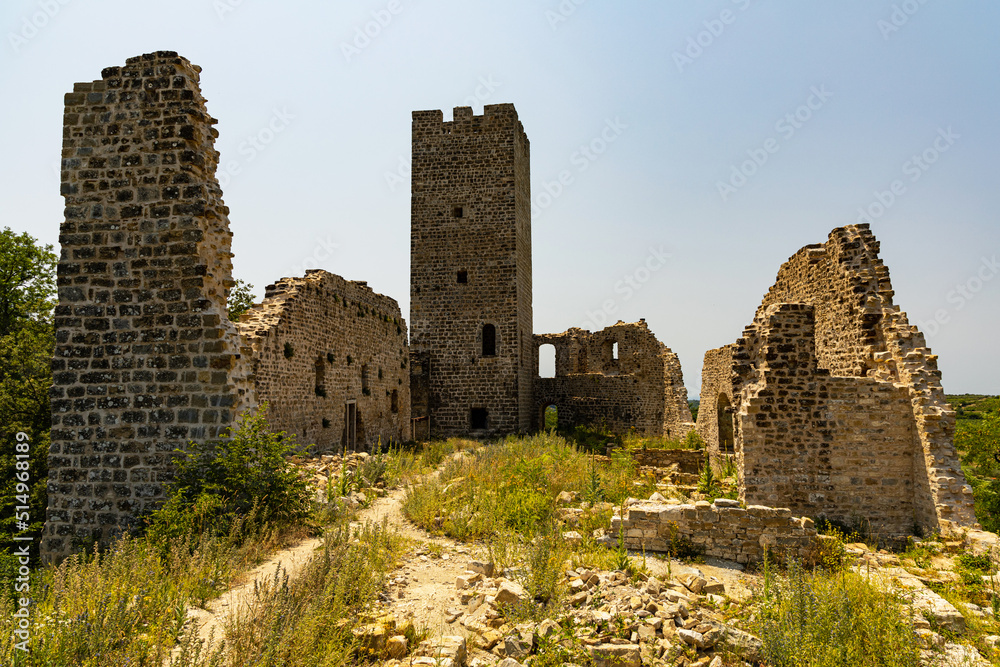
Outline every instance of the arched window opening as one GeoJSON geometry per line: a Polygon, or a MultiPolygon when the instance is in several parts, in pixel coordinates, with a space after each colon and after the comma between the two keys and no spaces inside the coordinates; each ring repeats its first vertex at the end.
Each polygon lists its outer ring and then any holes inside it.
{"type": "Polygon", "coordinates": [[[482,356],[487,357],[496,355],[496,330],[494,324],[484,324],[482,330],[482,356]]]}
{"type": "Polygon", "coordinates": [[[544,344],[539,347],[539,371],[538,376],[542,378],[552,378],[556,377],[556,350],[554,344],[544,344]]]}

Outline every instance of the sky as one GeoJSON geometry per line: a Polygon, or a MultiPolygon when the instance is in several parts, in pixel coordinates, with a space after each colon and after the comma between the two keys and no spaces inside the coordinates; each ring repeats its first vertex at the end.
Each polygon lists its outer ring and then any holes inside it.
{"type": "Polygon", "coordinates": [[[611,2],[596,0],[389,0],[321,2],[314,0],[5,0],[0,8],[0,85],[7,95],[0,125],[0,196],[6,205],[0,224],[57,246],[63,205],[59,192],[62,99],[75,83],[99,79],[102,69],[155,50],[174,50],[203,68],[201,83],[210,114],[219,119],[220,182],[230,211],[235,276],[253,284],[259,300],[267,283],[317,267],[368,284],[409,310],[409,176],[411,111],[460,107],[513,102],[531,143],[534,332],[547,333],[645,319],[657,338],[679,354],[689,395],[697,398],[704,351],[735,341],[752,317],[782,263],[804,245],[823,242],[836,226],[870,221],[895,288],[895,301],[924,332],[938,359],[947,393],[1000,393],[1000,225],[1000,123],[1000,39],[1000,4],[986,0],[914,0],[611,2]]]}

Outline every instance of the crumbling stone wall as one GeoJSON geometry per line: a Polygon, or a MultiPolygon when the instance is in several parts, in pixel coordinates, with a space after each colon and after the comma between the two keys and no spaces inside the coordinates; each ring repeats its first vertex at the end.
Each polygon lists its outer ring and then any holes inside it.
{"type": "MultiPolygon", "coordinates": [[[[795,511],[838,517],[859,516],[884,531],[909,532],[914,526],[942,531],[975,524],[971,490],[965,482],[953,444],[954,416],[946,402],[935,360],[919,331],[893,303],[888,271],[878,256],[879,245],[866,224],[833,229],[826,244],[805,247],[784,264],[752,323],[732,349],[731,379],[734,387],[735,439],[741,474],[741,497],[750,502],[788,505],[795,511]]],[[[722,349],[706,359],[708,400],[716,388],[725,386],[725,354],[722,349]]],[[[717,452],[719,442],[708,424],[710,405],[702,403],[698,428],[717,452]]]]}
{"type": "Polygon", "coordinates": [[[679,439],[693,427],[678,356],[655,338],[644,320],[630,324],[620,322],[595,333],[573,327],[562,334],[534,335],[535,413],[538,429],[544,426],[544,410],[551,405],[556,405],[560,428],[590,424],[603,426],[613,432],[624,433],[632,429],[641,434],[679,439]],[[555,378],[538,378],[539,347],[552,343],[556,352],[555,378]]]}
{"type": "Polygon", "coordinates": [[[61,185],[66,207],[61,229],[52,396],[52,422],[47,515],[41,553],[54,561],[93,539],[105,546],[118,530],[131,527],[137,516],[162,502],[173,451],[188,441],[217,438],[254,399],[237,332],[226,316],[226,292],[232,284],[228,215],[216,177],[215,119],[208,115],[199,86],[199,68],[173,52],[159,52],[128,59],[124,67],[105,68],[99,81],[77,84],[65,98],[61,185]]]}
{"type": "Polygon", "coordinates": [[[678,541],[686,540],[706,555],[744,563],[756,563],[762,560],[766,548],[770,557],[780,560],[785,556],[791,556],[802,562],[814,562],[818,553],[817,533],[812,519],[795,517],[789,509],[759,506],[739,507],[736,502],[719,498],[712,504],[702,501],[686,505],[672,505],[648,500],[628,505],[623,518],[617,509],[612,520],[612,533],[617,534],[624,529],[624,543],[627,549],[675,553],[678,541]]]}
{"type": "Polygon", "coordinates": [[[699,474],[704,464],[705,456],[705,450],[669,449],[649,449],[645,450],[634,450],[630,452],[633,458],[639,466],[646,466],[660,468],[667,468],[676,465],[678,472],[685,474],[699,474]]]}
{"type": "Polygon", "coordinates": [[[512,104],[485,105],[483,116],[474,116],[470,107],[455,107],[452,121],[444,122],[441,110],[413,112],[412,137],[411,248],[411,350],[424,359],[413,402],[415,423],[427,419],[432,437],[472,434],[486,436],[527,431],[532,426],[531,403],[532,381],[532,297],[529,142],[512,104]]]}
{"type": "Polygon", "coordinates": [[[298,442],[311,445],[316,451],[367,448],[381,440],[384,445],[410,439],[410,395],[406,325],[395,300],[373,292],[365,282],[348,281],[322,270],[311,270],[303,278],[285,278],[267,287],[264,301],[245,312],[239,321],[247,355],[251,360],[258,400],[268,403],[268,420],[272,428],[296,435],[298,442]]]}
{"type": "Polygon", "coordinates": [[[702,380],[697,421],[697,431],[705,442],[709,457],[714,461],[718,461],[720,457],[735,455],[734,406],[738,406],[739,386],[734,387],[733,372],[733,351],[736,345],[729,345],[705,352],[702,373],[702,380]]]}

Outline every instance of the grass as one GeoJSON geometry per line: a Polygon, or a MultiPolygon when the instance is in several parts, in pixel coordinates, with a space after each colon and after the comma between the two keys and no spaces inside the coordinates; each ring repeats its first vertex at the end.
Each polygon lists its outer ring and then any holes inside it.
{"type": "Polygon", "coordinates": [[[327,530],[323,549],[311,558],[294,580],[277,571],[275,577],[256,588],[249,604],[229,619],[225,631],[225,640],[212,646],[200,645],[193,635],[185,638],[173,666],[208,667],[248,667],[279,664],[289,666],[370,664],[384,659],[384,633],[380,642],[376,626],[387,634],[405,634],[414,646],[421,638],[413,627],[396,627],[394,622],[380,617],[378,603],[379,595],[386,590],[386,573],[394,568],[403,546],[402,540],[386,526],[369,523],[352,533],[347,522],[343,521],[327,530]]]}
{"type": "Polygon", "coordinates": [[[775,667],[863,667],[867,666],[894,667],[915,667],[920,664],[921,644],[912,624],[912,611],[903,596],[884,590],[857,574],[844,569],[839,571],[819,570],[808,572],[793,562],[784,574],[776,575],[765,566],[764,583],[754,602],[754,615],[749,629],[763,641],[763,659],[775,667]]]}
{"type": "Polygon", "coordinates": [[[616,454],[607,465],[598,465],[559,435],[540,434],[524,438],[510,438],[457,460],[448,461],[437,478],[408,488],[402,508],[406,516],[425,529],[464,541],[492,536],[505,530],[511,530],[532,537],[554,517],[555,498],[563,491],[570,491],[593,500],[618,503],[630,496],[649,495],[651,488],[633,486],[637,467],[629,456],[616,454]]]}

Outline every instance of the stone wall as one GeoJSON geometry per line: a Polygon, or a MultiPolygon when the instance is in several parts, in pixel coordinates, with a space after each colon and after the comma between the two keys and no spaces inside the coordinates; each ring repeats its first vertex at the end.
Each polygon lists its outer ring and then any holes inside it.
{"type": "Polygon", "coordinates": [[[455,107],[452,121],[444,123],[442,111],[413,112],[412,141],[411,244],[411,344],[414,354],[423,355],[421,391],[414,393],[413,418],[427,421],[433,437],[464,435],[488,436],[528,431],[534,423],[531,411],[532,373],[532,294],[529,143],[512,104],[485,105],[483,116],[474,116],[470,107],[455,107]]]}
{"type": "Polygon", "coordinates": [[[534,395],[536,428],[544,425],[544,410],[551,405],[556,405],[560,427],[593,424],[621,434],[633,430],[644,435],[681,439],[693,426],[678,358],[650,332],[644,320],[630,324],[620,322],[595,333],[575,328],[560,334],[534,335],[534,395]],[[538,349],[545,344],[553,344],[556,354],[555,378],[538,378],[538,349]]]}
{"type": "Polygon", "coordinates": [[[48,510],[41,551],[47,560],[56,560],[93,539],[105,546],[119,530],[131,528],[137,516],[162,502],[173,450],[189,441],[219,437],[241,409],[253,404],[253,394],[236,330],[226,317],[226,292],[232,284],[228,215],[216,177],[215,119],[208,115],[199,86],[199,68],[172,52],[159,52],[129,59],[124,66],[104,69],[101,80],[76,85],[65,97],[61,184],[66,207],[61,229],[52,396],[52,441],[49,459],[48,510]]]}
{"type": "Polygon", "coordinates": [[[733,400],[735,448],[741,471],[741,496],[749,502],[789,505],[795,511],[840,518],[851,516],[870,521],[876,530],[907,532],[915,528],[947,531],[975,525],[971,489],[965,482],[954,446],[954,414],[946,402],[937,365],[921,334],[894,303],[888,271],[878,256],[879,245],[866,224],[833,229],[826,244],[806,246],[783,265],[750,326],[736,344],[706,354],[699,429],[713,455],[719,452],[718,417],[711,423],[721,395],[733,400]],[[732,394],[727,393],[726,365],[731,370],[732,394]]]}
{"type": "Polygon", "coordinates": [[[704,464],[705,450],[657,449],[635,450],[630,453],[639,466],[647,466],[661,468],[666,468],[677,464],[679,472],[686,474],[699,474],[704,464]]]}
{"type": "Polygon", "coordinates": [[[737,417],[742,444],[738,459],[741,468],[740,499],[749,504],[790,507],[793,512],[853,524],[865,522],[873,533],[888,536],[911,533],[916,516],[914,428],[907,389],[870,378],[836,377],[818,367],[815,353],[814,306],[803,304],[775,304],[764,309],[737,344],[737,376],[744,380],[737,417]]]}
{"type": "Polygon", "coordinates": [[[623,519],[617,509],[612,520],[612,532],[617,535],[621,530],[625,530],[624,543],[627,549],[661,552],[672,552],[679,539],[688,541],[705,555],[743,563],[756,563],[762,560],[766,548],[770,557],[780,561],[787,555],[806,563],[815,561],[818,548],[817,534],[812,519],[795,517],[789,509],[758,506],[740,507],[733,501],[718,498],[713,505],[703,500],[691,505],[672,505],[659,502],[643,501],[629,505],[626,509],[623,519]]]}
{"type": "Polygon", "coordinates": [[[733,373],[733,351],[736,345],[728,345],[721,348],[707,351],[704,356],[697,425],[697,431],[705,442],[709,457],[716,462],[722,456],[730,456],[735,454],[735,438],[733,418],[734,407],[738,405],[739,387],[734,388],[733,373]]]}
{"type": "Polygon", "coordinates": [[[285,278],[267,287],[264,302],[251,308],[241,317],[240,328],[247,356],[251,358],[258,400],[268,403],[269,426],[296,435],[299,443],[310,444],[315,451],[367,448],[381,440],[383,445],[410,439],[409,358],[406,327],[396,300],[373,292],[364,282],[348,281],[322,270],[311,270],[302,278],[285,278]]]}

